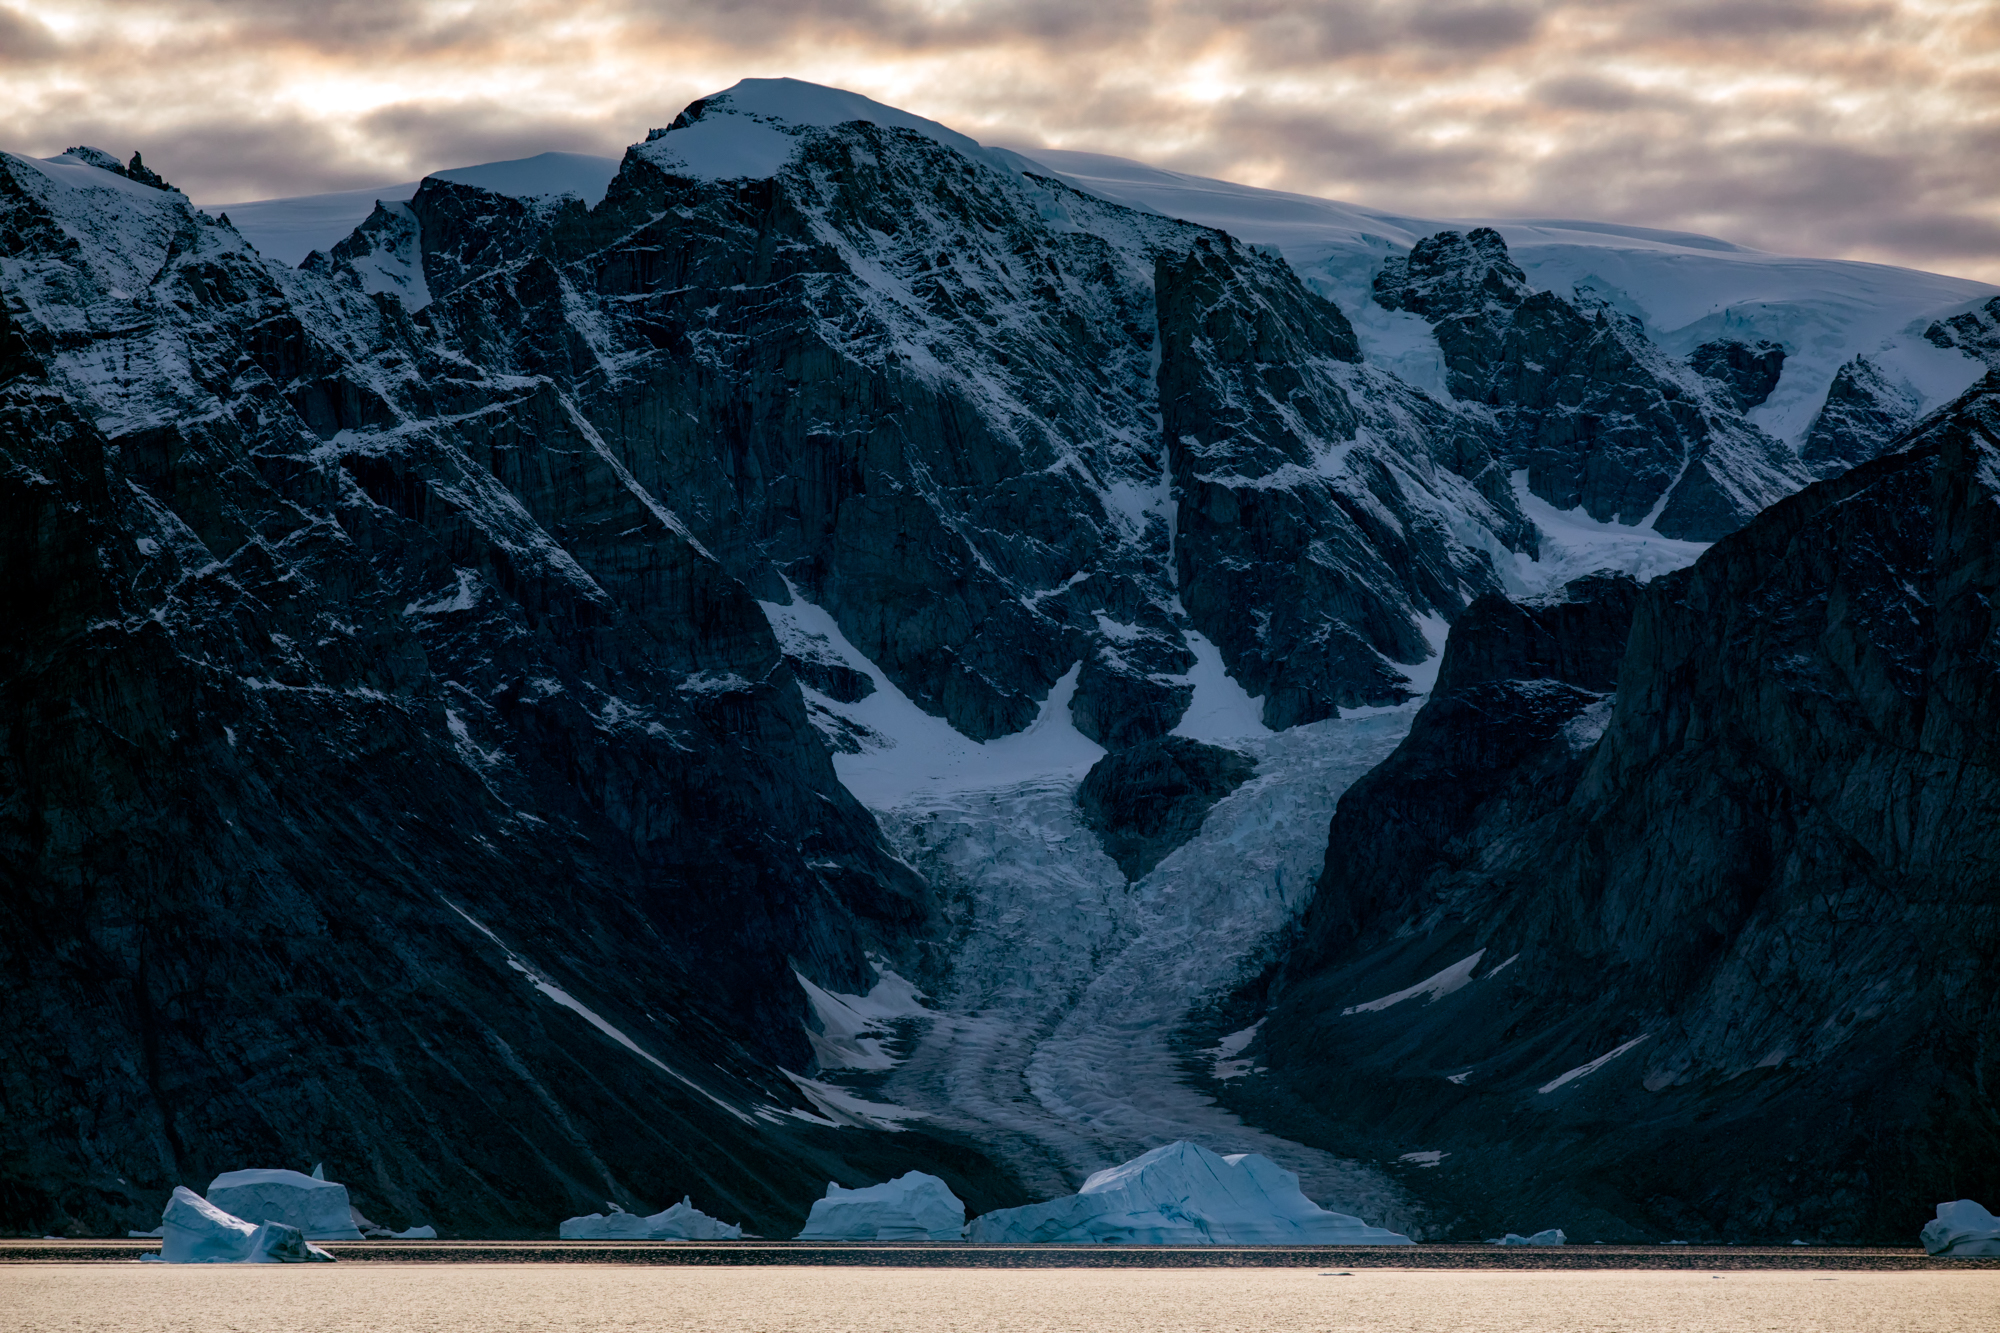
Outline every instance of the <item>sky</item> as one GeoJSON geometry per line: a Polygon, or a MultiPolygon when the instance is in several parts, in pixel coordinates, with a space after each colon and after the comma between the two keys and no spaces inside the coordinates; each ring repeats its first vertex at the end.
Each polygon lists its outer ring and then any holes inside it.
{"type": "Polygon", "coordinates": [[[1772,251],[1888,262],[2000,282],[2000,1],[1972,0],[1077,0],[0,0],[0,148],[46,157],[85,143],[144,161],[202,204],[310,193],[412,180],[432,170],[556,150],[616,155],[695,98],[748,77],[788,76],[846,87],[998,144],[1107,152],[1185,171],[1428,216],[1567,216],[1696,230],[1772,251]]]}

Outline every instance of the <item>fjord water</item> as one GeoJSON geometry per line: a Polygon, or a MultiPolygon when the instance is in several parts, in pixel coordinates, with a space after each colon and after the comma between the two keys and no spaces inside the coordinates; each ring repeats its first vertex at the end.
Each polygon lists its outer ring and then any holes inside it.
{"type": "Polygon", "coordinates": [[[517,1333],[666,1330],[708,1333],[1020,1333],[1328,1330],[1411,1333],[1683,1333],[1946,1333],[1992,1329],[2000,1319],[2000,1272],[1990,1270],[1891,1272],[1426,1271],[1382,1270],[723,1268],[369,1263],[305,1268],[165,1268],[124,1264],[20,1266],[0,1277],[0,1327],[19,1333],[221,1333],[233,1329],[267,1333],[517,1333]]]}

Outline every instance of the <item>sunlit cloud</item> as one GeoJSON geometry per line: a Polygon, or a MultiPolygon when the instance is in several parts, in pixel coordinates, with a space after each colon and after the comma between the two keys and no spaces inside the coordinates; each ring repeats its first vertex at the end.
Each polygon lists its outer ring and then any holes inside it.
{"type": "Polygon", "coordinates": [[[1881,260],[2000,280],[2000,11],[1987,0],[1147,0],[494,0],[322,0],[307,7],[283,0],[0,0],[0,145],[42,155],[85,142],[146,159],[199,200],[215,202],[385,183],[439,168],[554,149],[615,154],[696,97],[746,77],[786,75],[847,87],[1000,143],[1111,152],[1179,169],[1433,216],[1558,215],[1707,230],[1765,249],[1881,260]]]}

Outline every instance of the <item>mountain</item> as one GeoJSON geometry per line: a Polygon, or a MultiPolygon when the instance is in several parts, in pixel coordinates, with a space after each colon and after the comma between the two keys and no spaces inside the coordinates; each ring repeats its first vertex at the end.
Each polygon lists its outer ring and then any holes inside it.
{"type": "Polygon", "coordinates": [[[1342,796],[1319,889],[1258,1048],[1272,1073],[1250,1096],[1273,1126],[1304,1137],[1364,1136],[1434,1154],[1427,1183],[1478,1228],[1533,1215],[1576,1219],[1614,1239],[1905,1236],[1924,1222],[1930,1197],[1982,1197],[2000,1188],[2000,1126],[1984,1090],[2000,1072],[1989,1036],[2000,1008],[2000,850],[1988,832],[2000,807],[1995,553],[2000,536],[2000,377],[1990,376],[1878,458],[1778,503],[1683,570],[1651,581],[1580,579],[1551,601],[1481,600],[1455,624],[1436,689],[1396,754],[1342,796]]]}
{"type": "MultiPolygon", "coordinates": [[[[1089,1172],[1182,1137],[1267,1155],[1344,1213],[1444,1235],[1470,1207],[1380,1154],[1383,1129],[1295,1118],[1281,1095],[1211,1097],[1313,1078],[1265,1054],[1292,1008],[1191,1052],[1205,1020],[1344,965],[1327,921],[1328,821],[1406,764],[1408,746],[1477,730],[1440,723],[1483,634],[1548,635],[1594,701],[1624,647],[1616,611],[1726,537],[1822,471],[1787,428],[1826,357],[1867,363],[1919,412],[1979,372],[1977,286],[1900,271],[1793,261],[1633,228],[1386,227],[1380,215],[1067,155],[1010,153],[837,89],[754,79],[692,105],[604,171],[559,155],[435,174],[410,191],[206,211],[95,150],[0,160],[0,375],[9,639],[0,662],[7,1059],[0,1066],[0,1224],[35,1232],[143,1226],[166,1189],[233,1166],[327,1159],[373,1218],[436,1221],[447,1234],[535,1235],[610,1198],[638,1213],[687,1193],[708,1213],[788,1236],[830,1176],[856,1187],[914,1167],[940,1174],[975,1211],[1069,1193],[1089,1172]],[[1765,324],[1733,305],[1663,330],[1650,286],[1537,285],[1592,244],[1598,266],[1740,275],[1765,324]],[[262,252],[316,236],[294,268],[262,252]]],[[[1897,423],[1853,414],[1841,457],[1879,454],[1897,423]]],[[[1614,1199],[1606,1227],[1657,1224],[1614,1199]]]]}

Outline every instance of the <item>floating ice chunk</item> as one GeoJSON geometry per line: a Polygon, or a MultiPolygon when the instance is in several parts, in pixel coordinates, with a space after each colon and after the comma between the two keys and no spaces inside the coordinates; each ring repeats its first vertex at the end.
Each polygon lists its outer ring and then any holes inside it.
{"type": "Polygon", "coordinates": [[[1555,1246],[1567,1244],[1566,1234],[1561,1229],[1546,1229],[1525,1237],[1516,1233],[1509,1232],[1502,1238],[1488,1240],[1489,1244],[1508,1246],[1555,1246]]]}
{"type": "Polygon", "coordinates": [[[645,1216],[629,1213],[616,1204],[607,1202],[610,1215],[594,1214],[569,1219],[560,1224],[559,1235],[562,1239],[621,1240],[741,1240],[741,1225],[723,1223],[693,1207],[690,1197],[685,1196],[681,1202],[653,1215],[645,1216]]]}
{"type": "Polygon", "coordinates": [[[1152,1150],[1131,1161],[1092,1175],[1076,1195],[1026,1207],[998,1210],[974,1219],[967,1231],[973,1241],[1165,1244],[1410,1244],[1408,1237],[1366,1224],[1357,1218],[1324,1210],[1301,1194],[1297,1176],[1256,1153],[1220,1156],[1184,1140],[1152,1150]]]}
{"type": "Polygon", "coordinates": [[[308,1243],[299,1228],[280,1222],[252,1223],[231,1214],[183,1186],[176,1187],[163,1214],[163,1239],[160,1260],[171,1263],[268,1263],[332,1261],[332,1255],[308,1243]]]}
{"type": "Polygon", "coordinates": [[[964,1205],[941,1179],[923,1172],[912,1171],[882,1184],[851,1190],[830,1182],[826,1196],[813,1204],[805,1229],[796,1238],[800,1240],[958,1240],[965,1227],[964,1205]]]}
{"type": "Polygon", "coordinates": [[[2000,1257],[2000,1219],[1974,1200],[1962,1199],[1936,1205],[1936,1217],[1922,1228],[1920,1239],[1927,1253],[1936,1257],[2000,1257]]]}
{"type": "Polygon", "coordinates": [[[211,1182],[206,1193],[209,1202],[231,1214],[252,1223],[270,1221],[295,1227],[311,1240],[359,1240],[363,1238],[353,1221],[349,1197],[345,1185],[286,1169],[249,1169],[222,1173],[211,1182]]]}
{"type": "Polygon", "coordinates": [[[695,1208],[688,1195],[682,1201],[648,1218],[650,1239],[659,1240],[737,1240],[743,1238],[740,1224],[727,1224],[695,1208]]]}
{"type": "Polygon", "coordinates": [[[434,1226],[428,1225],[421,1225],[412,1227],[400,1232],[389,1232],[390,1238],[404,1240],[434,1240],[438,1238],[434,1226]]]}
{"type": "Polygon", "coordinates": [[[596,1213],[567,1219],[559,1225],[559,1239],[619,1240],[639,1240],[648,1238],[647,1217],[628,1212],[614,1202],[607,1202],[609,1215],[596,1213]]]}

